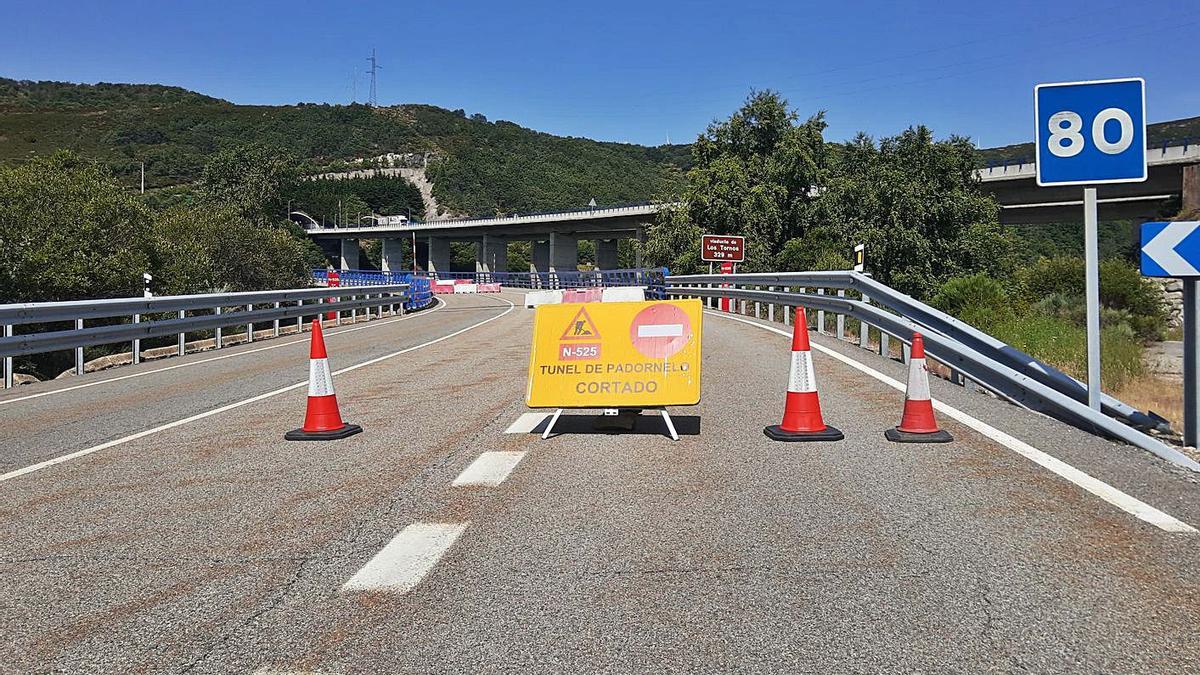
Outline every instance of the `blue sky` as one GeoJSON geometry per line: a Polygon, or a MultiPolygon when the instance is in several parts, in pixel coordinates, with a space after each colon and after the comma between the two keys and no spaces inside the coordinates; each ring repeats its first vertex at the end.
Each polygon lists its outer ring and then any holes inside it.
{"type": "Polygon", "coordinates": [[[374,46],[380,58],[379,100],[383,104],[418,102],[465,109],[551,133],[648,144],[692,141],[711,120],[728,116],[754,87],[780,90],[803,116],[826,109],[830,140],[844,140],[860,130],[876,136],[894,134],[911,124],[925,123],[940,137],[959,132],[986,146],[1031,141],[1032,87],[1038,82],[1144,76],[1150,122],[1200,115],[1200,82],[1196,69],[1195,37],[1200,26],[1200,4],[1196,0],[940,2],[651,2],[466,2],[140,1],[105,3],[65,0],[35,3],[0,0],[0,75],[22,79],[171,83],[240,103],[347,102],[356,76],[359,101],[366,99],[366,58],[374,46]]]}

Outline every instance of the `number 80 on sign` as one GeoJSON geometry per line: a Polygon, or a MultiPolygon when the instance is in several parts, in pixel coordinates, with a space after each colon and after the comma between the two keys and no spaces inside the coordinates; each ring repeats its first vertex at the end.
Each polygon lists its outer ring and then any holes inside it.
{"type": "Polygon", "coordinates": [[[1146,150],[1144,82],[1140,77],[1119,80],[1042,84],[1035,86],[1036,153],[1037,185],[1043,186],[1138,182],[1146,180],[1146,150]]]}

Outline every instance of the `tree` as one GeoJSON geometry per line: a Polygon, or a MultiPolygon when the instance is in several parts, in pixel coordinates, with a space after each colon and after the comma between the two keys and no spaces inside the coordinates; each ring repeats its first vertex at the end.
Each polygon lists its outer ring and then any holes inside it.
{"type": "Polygon", "coordinates": [[[197,188],[200,198],[215,204],[232,206],[245,217],[258,222],[265,222],[286,217],[285,195],[297,178],[294,164],[282,151],[255,144],[244,144],[220,150],[204,165],[197,188]]]}
{"type": "Polygon", "coordinates": [[[66,151],[47,158],[39,158],[14,168],[0,168],[0,303],[88,299],[139,295],[141,290],[141,274],[151,266],[151,211],[128,189],[120,185],[106,169],[66,151]]]}
{"type": "Polygon", "coordinates": [[[982,193],[975,175],[975,148],[968,139],[954,136],[944,141],[935,141],[929,129],[920,125],[877,143],[862,133],[841,148],[809,216],[812,222],[832,229],[844,252],[858,242],[866,244],[868,268],[880,281],[921,298],[928,298],[949,278],[983,271],[999,279],[1012,272],[1016,247],[1010,236],[997,222],[998,207],[992,198],[982,193]]]}
{"type": "Polygon", "coordinates": [[[753,92],[742,107],[727,120],[710,125],[692,147],[693,167],[686,172],[686,185],[680,197],[683,207],[662,212],[655,226],[648,231],[647,253],[650,263],[668,265],[673,271],[693,272],[699,269],[699,231],[746,236],[746,261],[741,268],[747,271],[769,270],[784,241],[803,233],[808,208],[814,198],[813,186],[821,184],[827,158],[822,134],[826,126],[821,112],[803,122],[780,95],[771,91],[753,92]]]}

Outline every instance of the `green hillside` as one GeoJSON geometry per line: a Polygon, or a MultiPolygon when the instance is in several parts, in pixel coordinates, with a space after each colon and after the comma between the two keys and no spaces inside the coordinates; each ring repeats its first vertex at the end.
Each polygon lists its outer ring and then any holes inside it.
{"type": "Polygon", "coordinates": [[[89,85],[0,79],[0,163],[11,165],[64,148],[107,164],[117,176],[136,181],[140,162],[145,162],[148,188],[187,184],[196,180],[207,158],[220,149],[251,142],[280,147],[300,159],[305,170],[315,172],[344,165],[344,161],[393,153],[429,153],[438,158],[429,166],[437,199],[446,209],[476,215],[526,210],[578,207],[595,198],[600,204],[647,200],[665,191],[678,177],[674,168],[688,164],[688,145],[653,147],[552,136],[505,122],[425,105],[403,105],[377,109],[362,105],[301,104],[285,106],[238,105],[176,87],[153,85],[103,84],[89,85]]]}

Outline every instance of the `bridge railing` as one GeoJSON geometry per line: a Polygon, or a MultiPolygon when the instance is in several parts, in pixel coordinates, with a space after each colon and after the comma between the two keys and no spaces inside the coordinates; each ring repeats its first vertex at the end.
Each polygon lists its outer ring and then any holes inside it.
{"type": "Polygon", "coordinates": [[[132,363],[141,362],[142,341],[171,336],[176,338],[173,351],[168,343],[164,348],[182,356],[188,349],[187,334],[203,332],[212,336],[212,347],[221,348],[228,341],[248,342],[255,339],[255,326],[269,325],[271,335],[303,331],[305,322],[317,316],[332,314],[332,321],[339,325],[345,317],[357,322],[360,309],[365,318],[385,316],[425,307],[433,301],[427,279],[414,279],[409,282],[358,288],[319,287],[272,291],[225,293],[0,305],[0,355],[3,359],[4,388],[13,386],[13,357],[73,350],[75,374],[84,373],[84,348],[129,342],[132,363]],[[223,331],[232,326],[245,327],[240,336],[226,336],[223,331]],[[280,323],[295,319],[295,330],[280,323]]]}
{"type": "MultiPolygon", "coordinates": [[[[668,271],[664,268],[627,269],[533,273],[525,272],[430,272],[402,273],[367,270],[338,270],[339,282],[342,287],[353,286],[368,286],[396,282],[411,283],[413,279],[468,280],[477,283],[497,283],[511,288],[532,289],[558,289],[627,286],[646,286],[650,297],[663,297],[664,277],[668,271]]],[[[328,270],[317,269],[312,271],[315,282],[322,285],[328,283],[328,270]]]]}
{"type": "Polygon", "coordinates": [[[901,356],[906,362],[913,332],[921,332],[929,356],[953,370],[951,380],[964,386],[980,386],[1021,406],[1045,413],[1088,432],[1110,436],[1144,449],[1164,459],[1198,472],[1200,464],[1143,431],[1158,427],[1159,421],[1112,397],[1103,395],[1101,412],[1088,407],[1086,386],[1068,375],[951,316],[860,273],[845,271],[822,272],[667,276],[667,296],[704,298],[709,307],[721,306],[721,298],[729,298],[731,312],[774,320],[777,315],[788,325],[794,316],[791,308],[801,306],[816,310],[808,319],[815,330],[846,339],[848,319],[857,324],[857,345],[890,355],[890,338],[902,343],[901,356]],[[871,330],[876,330],[878,342],[871,344],[871,330]]]}

